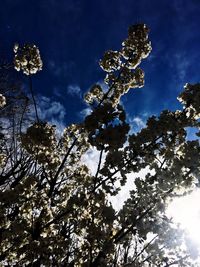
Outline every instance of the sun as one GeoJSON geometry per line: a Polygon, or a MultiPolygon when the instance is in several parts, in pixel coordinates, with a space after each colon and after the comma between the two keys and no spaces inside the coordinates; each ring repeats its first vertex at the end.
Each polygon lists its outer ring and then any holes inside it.
{"type": "Polygon", "coordinates": [[[181,228],[182,228],[186,231],[187,231],[190,237],[199,247],[200,249],[200,189],[196,189],[190,194],[186,196],[175,199],[169,206],[167,210],[167,212],[168,216],[172,217],[174,222],[180,224],[181,228]]]}

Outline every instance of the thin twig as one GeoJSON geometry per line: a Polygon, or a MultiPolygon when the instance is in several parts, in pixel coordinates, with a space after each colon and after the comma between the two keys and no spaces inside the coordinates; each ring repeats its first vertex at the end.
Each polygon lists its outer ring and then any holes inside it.
{"type": "Polygon", "coordinates": [[[32,80],[31,75],[29,75],[29,80],[30,90],[33,101],[35,111],[36,117],[37,122],[39,122],[39,118],[38,114],[37,107],[34,95],[33,91],[32,80]]]}

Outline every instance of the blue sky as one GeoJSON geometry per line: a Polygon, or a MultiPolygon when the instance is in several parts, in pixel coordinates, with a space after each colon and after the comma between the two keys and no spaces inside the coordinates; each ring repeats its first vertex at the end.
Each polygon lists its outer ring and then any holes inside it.
{"type": "MultiPolygon", "coordinates": [[[[153,50],[149,58],[142,63],[145,74],[145,86],[140,89],[131,90],[122,100],[131,119],[138,118],[145,120],[150,114],[157,114],[164,109],[169,109],[173,110],[180,107],[176,98],[186,82],[193,83],[200,82],[200,15],[200,0],[164,0],[160,1],[156,0],[90,0],[3,0],[0,11],[0,55],[12,61],[13,54],[12,50],[14,43],[34,43],[39,47],[44,65],[43,71],[34,77],[34,90],[45,99],[57,103],[57,112],[61,108],[62,116],[56,115],[67,123],[81,121],[81,113],[86,107],[82,99],[83,95],[93,83],[102,82],[105,75],[98,64],[105,50],[111,49],[115,50],[120,49],[122,41],[126,38],[128,27],[136,23],[146,23],[150,28],[150,38],[153,50]]],[[[46,103],[44,108],[48,108],[46,103]]]]}

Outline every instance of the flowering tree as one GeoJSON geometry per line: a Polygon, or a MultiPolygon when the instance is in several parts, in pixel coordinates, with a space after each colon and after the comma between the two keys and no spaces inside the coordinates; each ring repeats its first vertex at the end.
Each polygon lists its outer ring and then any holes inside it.
{"type": "Polygon", "coordinates": [[[21,71],[29,77],[30,93],[34,108],[35,120],[32,122],[28,110],[30,99],[25,96],[16,99],[20,110],[17,115],[15,102],[11,101],[14,93],[5,90],[0,93],[0,104],[2,120],[1,126],[0,157],[0,262],[2,266],[85,266],[89,267],[102,266],[162,267],[173,266],[198,266],[198,250],[189,240],[185,233],[176,226],[166,214],[166,206],[175,196],[187,193],[199,184],[200,160],[199,140],[186,140],[187,127],[199,127],[200,107],[200,84],[192,85],[187,83],[178,99],[184,105],[183,109],[173,112],[166,110],[157,117],[153,116],[148,119],[146,127],[136,134],[129,133],[130,127],[126,120],[126,114],[120,103],[120,98],[131,88],[143,87],[144,81],[144,71],[138,67],[151,51],[151,45],[148,39],[148,29],[145,24],[130,26],[127,39],[123,42],[121,51],[107,51],[100,62],[100,66],[106,72],[105,83],[109,86],[106,92],[98,85],[94,85],[85,96],[85,100],[91,108],[91,113],[79,124],[73,124],[65,128],[64,132],[58,137],[55,126],[40,120],[32,86],[32,76],[43,68],[38,48],[34,45],[15,46],[14,66],[17,71],[21,71]],[[137,178],[132,179],[133,189],[120,211],[114,210],[109,197],[117,195],[131,173],[137,174],[137,178]],[[99,152],[99,160],[94,174],[82,159],[92,148],[99,152]],[[143,169],[146,175],[140,175],[143,169]],[[19,99],[23,102],[19,105],[19,99]]]}

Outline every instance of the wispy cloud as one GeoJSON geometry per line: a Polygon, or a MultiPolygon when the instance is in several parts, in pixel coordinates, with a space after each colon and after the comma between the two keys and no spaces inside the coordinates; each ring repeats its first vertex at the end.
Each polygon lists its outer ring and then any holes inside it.
{"type": "Polygon", "coordinates": [[[53,101],[49,98],[45,96],[39,96],[37,99],[37,106],[39,117],[42,120],[47,121],[57,126],[57,130],[61,133],[65,127],[65,120],[66,112],[64,107],[61,103],[57,101],[53,101]]]}
{"type": "Polygon", "coordinates": [[[88,107],[86,108],[85,108],[78,113],[79,117],[83,119],[90,114],[92,110],[90,109],[92,108],[88,107]]]}
{"type": "Polygon", "coordinates": [[[71,95],[72,96],[79,96],[77,97],[82,98],[82,92],[79,86],[77,85],[69,85],[67,88],[67,94],[71,95]]]}
{"type": "Polygon", "coordinates": [[[128,113],[127,118],[127,120],[131,128],[131,130],[129,130],[133,133],[136,133],[140,131],[140,130],[146,126],[146,122],[148,117],[149,117],[149,114],[147,113],[143,113],[142,115],[138,116],[131,117],[128,113]]]}
{"type": "Polygon", "coordinates": [[[58,98],[62,97],[62,95],[61,91],[59,87],[54,87],[53,90],[53,94],[58,97],[60,97],[58,98]]]}
{"type": "Polygon", "coordinates": [[[134,117],[132,120],[132,123],[135,123],[138,128],[140,128],[140,129],[145,127],[145,122],[142,118],[138,117],[134,117]]]}
{"type": "Polygon", "coordinates": [[[63,62],[52,60],[51,59],[48,63],[48,67],[50,71],[51,71],[53,75],[58,76],[66,76],[66,74],[68,74],[74,67],[74,63],[73,61],[63,62]]]}
{"type": "Polygon", "coordinates": [[[39,102],[38,107],[38,109],[40,116],[42,119],[46,119],[55,117],[59,119],[59,120],[63,120],[66,114],[64,106],[59,102],[55,101],[53,101],[49,98],[45,96],[41,96],[39,97],[38,98],[39,102]]]}
{"type": "Polygon", "coordinates": [[[173,61],[175,64],[176,69],[178,77],[180,81],[184,81],[186,77],[187,72],[190,65],[190,60],[186,58],[184,54],[178,53],[179,54],[175,54],[175,59],[173,61]]]}

